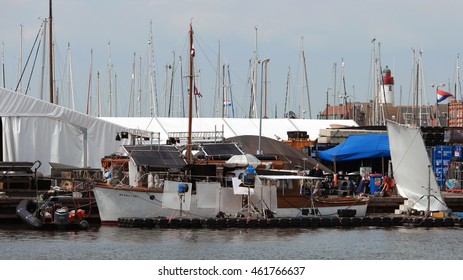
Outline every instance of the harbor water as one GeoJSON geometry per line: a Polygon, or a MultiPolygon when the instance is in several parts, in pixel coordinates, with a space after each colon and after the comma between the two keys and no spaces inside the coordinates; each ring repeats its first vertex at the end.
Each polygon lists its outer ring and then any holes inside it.
{"type": "Polygon", "coordinates": [[[216,230],[210,229],[157,229],[127,228],[107,226],[92,226],[86,231],[42,231],[30,229],[22,224],[7,225],[0,224],[0,259],[5,260],[211,260],[463,260],[463,252],[461,242],[463,228],[458,227],[444,228],[402,227],[381,228],[371,227],[343,228],[318,228],[312,229],[292,228],[250,229],[236,228],[216,230]]]}

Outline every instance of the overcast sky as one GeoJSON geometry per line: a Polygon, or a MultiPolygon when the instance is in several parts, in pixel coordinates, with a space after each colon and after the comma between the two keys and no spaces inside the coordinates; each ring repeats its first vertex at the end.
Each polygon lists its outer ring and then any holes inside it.
{"type": "MultiPolygon", "coordinates": [[[[269,58],[267,115],[282,117],[286,97],[290,97],[287,108],[296,112],[306,111],[305,118],[309,117],[308,102],[302,99],[303,89],[302,45],[305,53],[311,114],[313,118],[326,106],[326,92],[328,88],[330,104],[341,101],[338,96],[345,93],[341,83],[342,71],[344,74],[347,94],[359,102],[370,99],[372,39],[380,43],[381,64],[392,69],[395,80],[396,103],[408,104],[412,74],[412,50],[422,53],[427,102],[434,104],[435,98],[431,83],[455,83],[457,57],[463,46],[461,33],[463,4],[462,0],[391,0],[387,1],[371,0],[284,1],[272,0],[132,0],[53,0],[53,32],[55,44],[55,67],[61,103],[66,103],[69,81],[66,68],[68,43],[70,44],[72,79],[76,110],[86,112],[90,67],[90,53],[93,49],[92,94],[92,115],[96,112],[97,71],[100,71],[101,115],[107,116],[107,94],[109,90],[108,65],[110,49],[113,75],[117,75],[117,86],[113,84],[113,95],[117,95],[118,116],[127,116],[131,89],[131,77],[134,54],[136,58],[135,95],[139,90],[138,71],[140,59],[142,63],[142,94],[148,93],[148,42],[151,20],[152,24],[156,89],[160,113],[165,112],[166,96],[166,65],[176,64],[172,116],[179,116],[180,70],[179,57],[183,59],[182,70],[185,77],[188,67],[188,29],[192,21],[195,34],[197,85],[202,95],[200,108],[202,117],[212,116],[215,91],[218,45],[220,40],[221,62],[229,65],[232,92],[236,117],[246,117],[249,111],[250,89],[248,82],[249,72],[249,61],[253,56],[257,40],[257,55],[260,60],[269,58]],[[337,94],[333,96],[334,63],[337,64],[337,94]],[[289,66],[291,73],[289,96],[286,89],[289,66]],[[344,71],[340,70],[344,60],[344,71]]],[[[43,20],[48,17],[49,0],[0,0],[0,39],[3,45],[6,88],[17,88],[21,25],[23,32],[23,66],[26,61],[43,20]]],[[[36,97],[40,94],[41,53],[40,51],[27,94],[36,97]]],[[[23,79],[22,88],[24,93],[35,55],[35,48],[23,79]]],[[[259,81],[257,93],[261,92],[259,81]]]]}

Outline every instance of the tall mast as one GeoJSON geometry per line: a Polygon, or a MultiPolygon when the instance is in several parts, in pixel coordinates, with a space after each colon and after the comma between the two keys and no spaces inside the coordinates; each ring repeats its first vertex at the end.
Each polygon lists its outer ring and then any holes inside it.
{"type": "Polygon", "coordinates": [[[90,54],[90,67],[88,85],[88,92],[87,99],[86,114],[89,115],[87,114],[91,113],[91,102],[92,96],[91,92],[92,82],[92,76],[93,58],[93,49],[91,49],[90,54]]]}
{"type": "Polygon", "coordinates": [[[232,111],[232,115],[233,119],[235,117],[234,112],[234,104],[233,100],[231,79],[229,67],[229,65],[227,65],[228,81],[228,85],[229,99],[231,104],[230,105],[232,111]]]}
{"type": "Polygon", "coordinates": [[[171,113],[173,105],[173,99],[174,83],[174,79],[175,61],[175,52],[173,52],[173,63],[171,69],[170,89],[169,94],[168,113],[167,117],[171,117],[171,113]]]}
{"type": "MultiPolygon", "coordinates": [[[[333,68],[334,79],[333,80],[333,109],[334,109],[337,107],[336,96],[337,92],[336,85],[336,79],[337,63],[334,63],[333,68]]],[[[337,118],[336,117],[336,110],[334,110],[333,110],[333,119],[337,118]]]]}
{"type": "Polygon", "coordinates": [[[74,110],[75,110],[74,99],[73,87],[72,72],[72,65],[71,56],[70,43],[68,43],[67,55],[68,67],[68,96],[71,108],[74,110]]]}
{"type": "Polygon", "coordinates": [[[135,80],[135,73],[136,57],[136,53],[134,53],[132,67],[131,81],[131,85],[130,89],[129,98],[128,117],[134,117],[135,115],[133,111],[134,111],[134,90],[135,84],[134,86],[135,80]]]}
{"type": "Polygon", "coordinates": [[[310,98],[308,86],[308,78],[306,62],[304,49],[303,44],[303,38],[305,37],[302,37],[301,40],[301,52],[302,56],[304,80],[303,83],[303,88],[306,92],[308,101],[308,106],[309,118],[312,119],[311,108],[310,98]]]}
{"type": "Polygon", "coordinates": [[[148,60],[149,65],[148,70],[149,68],[149,73],[150,101],[150,116],[153,117],[157,117],[158,115],[158,106],[157,95],[154,76],[155,78],[155,69],[153,59],[154,54],[153,47],[153,38],[152,25],[152,21],[150,21],[150,29],[148,45],[149,45],[149,53],[148,57],[149,61],[148,60]]]}
{"type": "Polygon", "coordinates": [[[257,105],[256,101],[257,89],[257,64],[259,63],[257,53],[257,26],[255,26],[255,48],[253,62],[252,64],[251,77],[252,86],[251,95],[250,113],[249,117],[252,118],[256,118],[257,116],[257,105]]]}
{"type": "Polygon", "coordinates": [[[112,70],[111,51],[111,44],[112,43],[108,42],[108,50],[109,54],[108,61],[108,72],[109,84],[108,101],[108,107],[109,117],[113,117],[112,112],[112,70]]]}
{"type": "Polygon", "coordinates": [[[141,81],[142,63],[142,59],[140,55],[139,60],[139,69],[138,84],[138,88],[139,88],[137,97],[138,105],[138,117],[141,117],[142,115],[142,85],[141,81]]]}
{"type": "Polygon", "coordinates": [[[97,71],[97,104],[97,117],[101,117],[101,103],[100,86],[100,73],[101,72],[97,71]]]}
{"type": "Polygon", "coordinates": [[[228,105],[226,93],[225,76],[225,69],[226,65],[224,64],[223,63],[222,70],[222,103],[221,101],[222,107],[222,113],[221,117],[224,118],[225,116],[225,107],[228,105]]]}
{"type": "MultiPolygon", "coordinates": [[[[44,100],[43,92],[44,92],[45,67],[46,59],[46,47],[44,47],[42,49],[42,66],[41,71],[40,90],[40,99],[43,100],[44,100]]],[[[43,38],[44,46],[45,46],[46,38],[47,20],[48,19],[44,19],[43,38]]]]}
{"type": "Polygon", "coordinates": [[[190,57],[189,78],[190,78],[189,83],[189,87],[188,92],[189,96],[188,113],[188,131],[187,148],[186,155],[187,159],[187,163],[190,164],[191,162],[191,144],[192,122],[192,108],[193,86],[193,68],[193,61],[195,53],[194,47],[193,44],[193,30],[191,22],[190,24],[190,29],[189,33],[190,41],[190,57]]]}
{"type": "Polygon", "coordinates": [[[49,64],[49,76],[50,96],[50,103],[54,103],[53,83],[53,50],[52,21],[52,0],[49,0],[49,57],[50,55],[49,64]]]}
{"type": "Polygon", "coordinates": [[[291,68],[289,65],[288,70],[287,78],[286,89],[285,99],[284,110],[283,117],[286,118],[288,118],[287,106],[289,101],[290,95],[290,82],[291,72],[291,68]]]}
{"type": "Polygon", "coordinates": [[[5,88],[5,72],[4,57],[4,44],[2,41],[2,87],[5,88]]]}
{"type": "Polygon", "coordinates": [[[456,70],[457,74],[455,85],[455,100],[458,100],[458,96],[461,92],[460,76],[460,72],[459,59],[460,55],[458,52],[457,59],[456,65],[457,63],[456,70]]]}
{"type": "Polygon", "coordinates": [[[220,102],[220,94],[221,90],[220,83],[221,76],[220,69],[221,69],[220,62],[220,39],[218,42],[218,46],[217,65],[215,89],[214,92],[215,92],[214,97],[213,113],[213,117],[218,117],[219,115],[220,110],[220,106],[223,106],[223,102],[221,105],[220,102]]]}

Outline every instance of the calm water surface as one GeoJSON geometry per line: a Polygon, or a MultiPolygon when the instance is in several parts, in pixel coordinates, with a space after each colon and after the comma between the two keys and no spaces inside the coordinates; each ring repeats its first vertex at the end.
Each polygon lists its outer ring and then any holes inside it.
{"type": "Polygon", "coordinates": [[[346,229],[230,229],[222,230],[200,229],[143,229],[101,226],[94,226],[86,231],[41,231],[30,229],[24,225],[0,225],[0,259],[5,260],[80,260],[84,259],[97,260],[129,260],[188,259],[193,260],[215,259],[219,260],[266,259],[347,260],[386,260],[420,259],[443,260],[449,259],[462,260],[461,239],[463,235],[463,228],[413,228],[399,227],[387,229],[370,227],[346,229]]]}

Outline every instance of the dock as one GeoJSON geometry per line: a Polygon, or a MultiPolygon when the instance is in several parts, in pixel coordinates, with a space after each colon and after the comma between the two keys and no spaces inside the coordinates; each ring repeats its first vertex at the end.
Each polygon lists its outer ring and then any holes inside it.
{"type": "MultiPolygon", "coordinates": [[[[425,218],[421,216],[394,215],[394,211],[403,204],[405,199],[399,196],[389,197],[376,197],[372,196],[368,205],[366,217],[347,217],[311,218],[307,217],[266,219],[245,219],[241,218],[219,219],[212,218],[202,219],[178,217],[170,219],[163,217],[142,218],[140,217],[121,217],[118,225],[124,227],[170,228],[220,228],[241,227],[245,228],[302,227],[312,228],[319,227],[346,227],[369,226],[387,227],[394,226],[405,226],[410,225],[414,226],[435,227],[461,226],[463,222],[460,217],[450,218],[425,218]]],[[[33,196],[21,196],[19,197],[0,197],[0,223],[21,223],[20,219],[16,216],[16,207],[21,200],[33,196]]],[[[91,224],[99,224],[101,223],[96,202],[93,198],[68,198],[62,202],[70,208],[77,206],[85,211],[88,216],[86,219],[91,224]]],[[[463,193],[454,193],[442,192],[442,197],[449,208],[454,212],[463,212],[463,193]]]]}
{"type": "Polygon", "coordinates": [[[172,229],[191,228],[204,228],[215,229],[238,228],[336,228],[369,227],[382,227],[386,228],[402,226],[431,228],[432,227],[463,227],[463,218],[459,217],[437,218],[417,216],[400,216],[384,215],[380,216],[374,215],[363,217],[317,217],[313,218],[309,217],[287,218],[258,219],[252,218],[215,218],[203,219],[183,217],[179,217],[170,219],[165,217],[149,218],[119,218],[118,223],[118,227],[141,228],[168,228],[172,229]]]}

